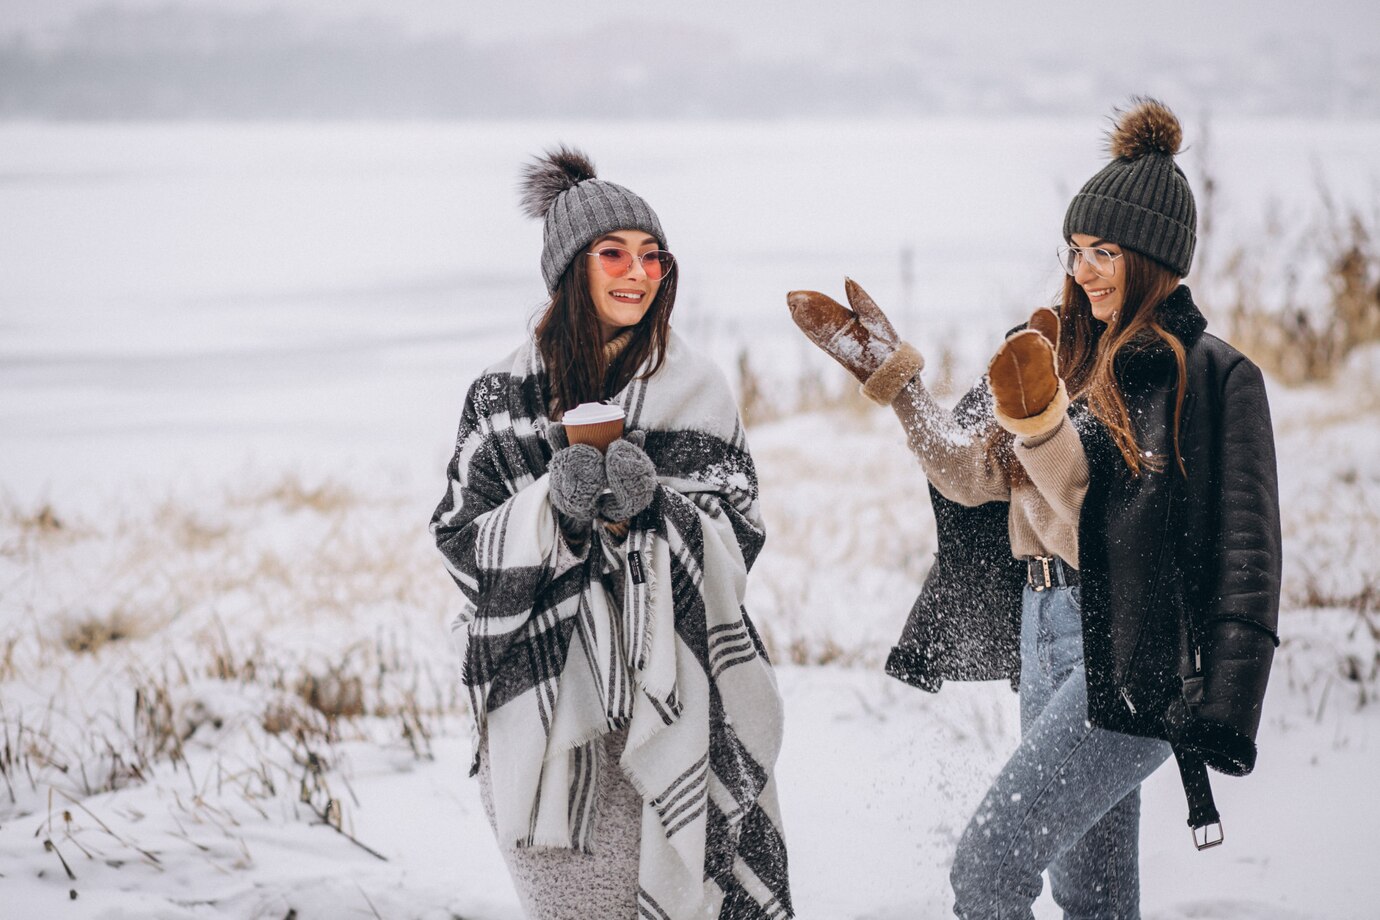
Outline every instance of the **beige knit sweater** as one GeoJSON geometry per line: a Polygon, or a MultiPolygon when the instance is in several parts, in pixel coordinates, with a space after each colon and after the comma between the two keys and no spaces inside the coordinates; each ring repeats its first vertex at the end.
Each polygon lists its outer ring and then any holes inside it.
{"type": "Polygon", "coordinates": [[[1013,556],[1056,555],[1078,569],[1078,520],[1089,483],[1087,462],[1082,443],[1067,416],[1060,416],[1054,428],[1035,437],[1016,438],[1015,453],[1031,480],[1012,488],[1005,471],[988,460],[985,447],[989,428],[967,429],[933,399],[917,372],[890,403],[905,430],[910,448],[917,455],[928,479],[946,498],[969,507],[992,501],[1010,501],[1008,528],[1013,556]]]}

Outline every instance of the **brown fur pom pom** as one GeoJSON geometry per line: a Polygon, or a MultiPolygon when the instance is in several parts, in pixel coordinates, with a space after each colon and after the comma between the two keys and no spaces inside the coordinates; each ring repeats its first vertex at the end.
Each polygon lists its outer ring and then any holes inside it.
{"type": "Polygon", "coordinates": [[[1114,158],[1133,160],[1151,154],[1173,156],[1179,152],[1182,141],[1182,130],[1179,120],[1167,106],[1155,99],[1135,97],[1131,108],[1116,112],[1116,123],[1109,135],[1109,151],[1114,158]]]}
{"type": "Polygon", "coordinates": [[[538,158],[524,168],[519,190],[522,209],[530,218],[543,219],[556,198],[562,193],[584,180],[596,178],[594,166],[587,155],[580,151],[562,145],[538,158]]]}

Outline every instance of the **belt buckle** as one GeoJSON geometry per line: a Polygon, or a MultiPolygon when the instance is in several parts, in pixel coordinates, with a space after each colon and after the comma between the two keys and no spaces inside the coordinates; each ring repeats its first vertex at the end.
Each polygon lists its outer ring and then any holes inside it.
{"type": "Polygon", "coordinates": [[[1224,834],[1221,821],[1219,820],[1199,828],[1195,827],[1191,828],[1195,847],[1200,851],[1221,845],[1224,841],[1224,834]],[[1215,826],[1216,836],[1212,836],[1211,831],[1215,826]]]}
{"type": "Polygon", "coordinates": [[[1033,577],[1029,580],[1034,591],[1038,593],[1048,589],[1054,586],[1051,575],[1050,560],[1053,557],[1045,556],[1034,556],[1032,561],[1037,560],[1039,561],[1043,578],[1043,583],[1039,583],[1033,577]]]}

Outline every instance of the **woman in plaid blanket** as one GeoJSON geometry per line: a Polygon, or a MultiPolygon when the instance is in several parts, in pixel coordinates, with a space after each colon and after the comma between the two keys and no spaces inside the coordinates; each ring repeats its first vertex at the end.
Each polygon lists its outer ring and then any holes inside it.
{"type": "Polygon", "coordinates": [[[669,330],[678,277],[658,217],[640,196],[598,177],[586,156],[562,147],[529,166],[522,189],[525,209],[545,222],[541,268],[552,298],[530,341],[480,374],[467,395],[445,493],[430,528],[465,601],[454,625],[475,717],[475,759],[485,809],[529,918],[784,918],[792,916],[785,849],[772,771],[781,742],[782,706],[765,650],[743,606],[746,576],[763,543],[755,469],[723,374],[669,330]],[[560,420],[572,409],[588,402],[610,402],[625,411],[624,434],[601,451],[590,444],[569,444],[560,420]]]}

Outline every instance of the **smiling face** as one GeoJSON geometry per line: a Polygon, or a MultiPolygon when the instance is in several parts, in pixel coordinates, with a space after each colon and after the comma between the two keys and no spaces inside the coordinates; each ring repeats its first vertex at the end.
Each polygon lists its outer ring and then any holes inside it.
{"type": "MultiPolygon", "coordinates": [[[[635,259],[626,273],[618,277],[612,277],[604,270],[600,257],[585,256],[589,261],[588,279],[590,292],[605,340],[609,341],[625,328],[635,325],[642,320],[657,294],[661,281],[649,279],[641,263],[635,259]]],[[[592,242],[586,251],[591,253],[603,248],[618,247],[638,256],[661,248],[659,242],[651,235],[639,230],[620,230],[605,235],[592,242]]]]}
{"type": "MultiPolygon", "coordinates": [[[[1087,259],[1080,259],[1073,279],[1081,286],[1089,299],[1094,317],[1104,323],[1108,323],[1121,309],[1125,299],[1126,271],[1126,259],[1112,259],[1110,271],[1107,275],[1099,275],[1087,259]]],[[[1113,255],[1121,254],[1121,246],[1088,234],[1076,233],[1069,238],[1073,247],[1102,249],[1113,255]]]]}

